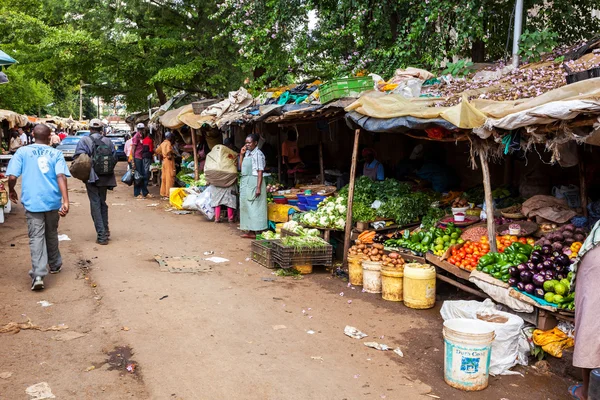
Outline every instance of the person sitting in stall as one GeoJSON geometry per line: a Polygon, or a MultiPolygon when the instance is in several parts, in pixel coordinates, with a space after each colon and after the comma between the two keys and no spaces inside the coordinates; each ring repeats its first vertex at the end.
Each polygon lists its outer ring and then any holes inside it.
{"type": "Polygon", "coordinates": [[[383,181],[385,178],[383,165],[376,159],[376,151],[371,148],[366,148],[362,151],[362,155],[365,160],[363,168],[363,175],[375,181],[383,181]]]}
{"type": "Polygon", "coordinates": [[[302,161],[299,154],[299,150],[297,140],[297,133],[293,130],[289,130],[287,133],[287,140],[282,143],[282,151],[283,173],[284,179],[288,180],[289,174],[294,172],[297,168],[303,165],[302,161]]]}
{"type": "Polygon", "coordinates": [[[12,131],[11,134],[11,138],[9,144],[9,153],[14,154],[19,148],[23,146],[19,135],[17,131],[12,131]]]}
{"type": "Polygon", "coordinates": [[[239,167],[241,170],[240,195],[240,229],[248,232],[241,236],[244,238],[256,238],[256,232],[260,232],[268,229],[267,206],[267,199],[266,186],[263,176],[265,168],[265,158],[263,152],[257,148],[259,137],[255,134],[251,134],[246,137],[245,146],[240,150],[239,163],[239,167]]]}
{"type": "Polygon", "coordinates": [[[155,153],[162,157],[161,181],[160,190],[160,195],[164,198],[168,198],[170,194],[170,190],[175,184],[175,156],[172,144],[174,140],[173,134],[169,131],[165,132],[163,143],[157,147],[155,153]]]}

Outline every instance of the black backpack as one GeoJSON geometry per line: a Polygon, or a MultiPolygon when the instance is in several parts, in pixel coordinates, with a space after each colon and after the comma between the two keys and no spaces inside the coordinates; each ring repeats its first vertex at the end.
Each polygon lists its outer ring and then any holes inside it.
{"type": "Polygon", "coordinates": [[[101,140],[97,138],[91,138],[95,144],[94,149],[92,157],[92,167],[97,175],[109,175],[113,174],[116,164],[116,160],[113,154],[113,149],[108,145],[101,140]]]}

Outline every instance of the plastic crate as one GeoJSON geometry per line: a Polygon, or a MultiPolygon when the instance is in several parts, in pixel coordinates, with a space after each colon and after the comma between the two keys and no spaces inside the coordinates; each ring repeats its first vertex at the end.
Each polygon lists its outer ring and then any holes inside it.
{"type": "Polygon", "coordinates": [[[569,74],[566,77],[567,84],[570,84],[592,78],[600,77],[600,67],[595,67],[597,68],[587,69],[589,70],[573,73],[568,70],[569,74]]]}
{"type": "Polygon", "coordinates": [[[253,240],[251,243],[251,260],[267,268],[272,269],[276,268],[273,258],[273,249],[272,247],[273,241],[265,240],[253,240]]]}
{"type": "Polygon", "coordinates": [[[300,251],[292,247],[284,247],[280,240],[274,240],[273,243],[272,259],[280,268],[290,268],[297,265],[318,265],[331,266],[333,262],[333,247],[329,244],[319,248],[307,248],[300,251]]]}
{"type": "Polygon", "coordinates": [[[333,80],[321,85],[319,90],[321,103],[324,104],[345,97],[359,97],[362,92],[373,89],[373,82],[372,78],[367,76],[368,77],[360,77],[342,78],[333,80]]]}

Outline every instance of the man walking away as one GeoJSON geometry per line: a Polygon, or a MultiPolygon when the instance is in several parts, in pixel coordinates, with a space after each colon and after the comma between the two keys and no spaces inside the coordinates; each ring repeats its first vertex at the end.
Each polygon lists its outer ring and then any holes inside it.
{"type": "Polygon", "coordinates": [[[138,123],[136,127],[137,132],[134,135],[132,139],[132,149],[129,158],[130,165],[133,171],[137,171],[143,178],[140,183],[134,183],[134,197],[141,199],[146,198],[149,193],[147,188],[148,178],[145,174],[143,156],[144,151],[143,146],[143,140],[145,137],[144,131],[145,127],[143,123],[138,123]]]}
{"type": "Polygon", "coordinates": [[[62,152],[49,146],[50,142],[50,128],[44,125],[37,125],[33,132],[36,140],[35,144],[19,148],[9,162],[7,173],[9,177],[9,196],[14,203],[18,203],[18,195],[15,191],[15,187],[18,177],[22,176],[21,200],[26,212],[32,267],[29,273],[32,280],[31,290],[40,290],[44,288],[43,278],[48,274],[47,265],[50,269],[50,273],[59,273],[62,266],[62,258],[59,250],[58,227],[60,216],[66,216],[69,210],[67,179],[70,174],[62,152]]]}
{"type": "Polygon", "coordinates": [[[116,185],[116,181],[114,170],[117,160],[115,147],[110,139],[102,135],[102,131],[103,123],[98,119],[92,119],[89,124],[91,133],[90,136],[84,137],[79,141],[75,151],[74,158],[85,153],[92,159],[92,166],[89,179],[86,184],[86,188],[90,204],[91,213],[97,235],[97,243],[101,245],[107,245],[110,235],[108,216],[108,207],[106,202],[107,194],[107,190],[112,190],[116,185]]]}

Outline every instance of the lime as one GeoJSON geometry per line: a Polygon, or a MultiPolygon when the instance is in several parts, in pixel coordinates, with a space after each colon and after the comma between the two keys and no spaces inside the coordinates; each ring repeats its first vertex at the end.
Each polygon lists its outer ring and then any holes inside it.
{"type": "Polygon", "coordinates": [[[553,295],[553,301],[550,301],[554,303],[559,303],[563,300],[563,296],[558,294],[554,294],[556,295],[553,295]]]}
{"type": "Polygon", "coordinates": [[[444,235],[443,237],[443,241],[445,242],[449,242],[451,239],[449,235],[444,235]]]}
{"type": "Polygon", "coordinates": [[[451,239],[458,239],[459,236],[457,232],[454,232],[450,235],[451,239]]]}
{"type": "Polygon", "coordinates": [[[556,281],[552,280],[550,280],[544,282],[543,287],[544,291],[549,292],[553,292],[556,281]]]}
{"type": "Polygon", "coordinates": [[[555,293],[562,296],[563,295],[567,292],[567,287],[561,283],[558,283],[554,285],[554,289],[555,293]]]}
{"type": "Polygon", "coordinates": [[[435,246],[435,250],[443,250],[444,248],[443,244],[438,244],[435,246]]]}
{"type": "MultiPolygon", "coordinates": [[[[544,296],[544,300],[550,303],[553,303],[555,295],[553,293],[549,292],[546,292],[544,296]]],[[[545,283],[547,283],[546,281],[545,283]]]]}
{"type": "Polygon", "coordinates": [[[565,286],[567,290],[570,289],[570,280],[566,279],[562,279],[561,281],[560,279],[560,283],[565,286]]]}
{"type": "Polygon", "coordinates": [[[457,240],[453,238],[454,239],[451,239],[450,243],[453,245],[457,243],[457,240]]]}

